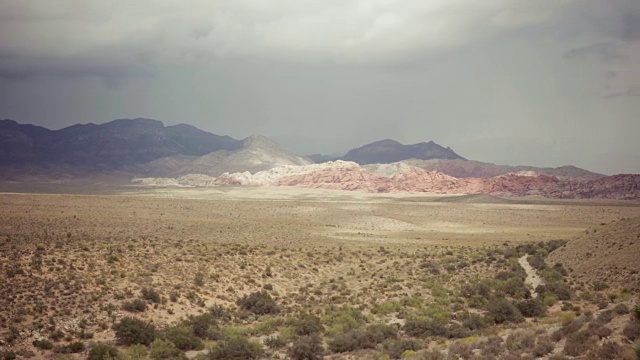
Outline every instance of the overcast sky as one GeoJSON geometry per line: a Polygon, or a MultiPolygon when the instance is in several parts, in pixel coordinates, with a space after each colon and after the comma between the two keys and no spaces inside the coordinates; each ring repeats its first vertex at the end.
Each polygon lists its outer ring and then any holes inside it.
{"type": "Polygon", "coordinates": [[[268,135],[300,154],[341,152],[379,139],[392,138],[406,144],[432,140],[470,159],[515,165],[558,166],[570,164],[605,173],[640,173],[640,0],[316,0],[223,0],[101,1],[71,0],[0,0],[0,117],[56,129],[77,123],[102,123],[118,118],[146,117],[160,120],[167,124],[188,123],[214,133],[241,138],[254,134],[268,135]]]}

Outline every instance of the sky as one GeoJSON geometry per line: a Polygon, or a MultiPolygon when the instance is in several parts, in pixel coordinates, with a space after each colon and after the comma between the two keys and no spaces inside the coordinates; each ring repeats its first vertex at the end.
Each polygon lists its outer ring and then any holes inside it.
{"type": "Polygon", "coordinates": [[[241,138],[255,134],[267,135],[299,154],[340,153],[370,142],[390,138],[406,144],[432,140],[467,158],[500,164],[546,166],[574,165],[605,174],[640,173],[640,0],[631,0],[213,0],[88,1],[82,0],[0,0],[0,117],[57,129],[78,123],[103,123],[114,119],[144,117],[163,121],[166,125],[188,123],[213,133],[241,138]]]}

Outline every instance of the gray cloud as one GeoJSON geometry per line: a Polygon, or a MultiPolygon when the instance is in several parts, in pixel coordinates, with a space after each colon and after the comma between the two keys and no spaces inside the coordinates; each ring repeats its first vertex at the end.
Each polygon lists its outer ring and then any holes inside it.
{"type": "Polygon", "coordinates": [[[450,146],[467,158],[496,162],[556,166],[570,163],[603,172],[640,172],[639,164],[627,155],[640,153],[640,145],[629,134],[640,132],[636,91],[640,86],[639,2],[635,0],[544,0],[529,2],[510,0],[444,0],[427,2],[419,0],[278,0],[258,2],[249,0],[188,1],[162,0],[147,2],[117,0],[98,2],[67,0],[0,0],[0,116],[57,128],[79,122],[101,122],[124,117],[151,117],[170,123],[188,122],[213,132],[243,137],[257,132],[274,137],[301,153],[340,151],[385,137],[407,142],[432,140],[450,146]]]}

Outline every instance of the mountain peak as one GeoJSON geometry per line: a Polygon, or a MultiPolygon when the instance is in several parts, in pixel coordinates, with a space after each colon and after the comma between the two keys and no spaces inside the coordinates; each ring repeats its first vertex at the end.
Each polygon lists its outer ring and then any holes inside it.
{"type": "Polygon", "coordinates": [[[386,139],[371,143],[355,149],[350,150],[341,160],[352,161],[360,164],[391,163],[411,159],[418,159],[422,160],[435,159],[465,159],[456,154],[451,148],[445,148],[432,141],[419,143],[410,145],[404,145],[394,140],[386,139]]]}
{"type": "Polygon", "coordinates": [[[244,148],[250,148],[271,149],[282,149],[281,145],[269,138],[265,136],[261,135],[252,135],[242,140],[244,148]]]}

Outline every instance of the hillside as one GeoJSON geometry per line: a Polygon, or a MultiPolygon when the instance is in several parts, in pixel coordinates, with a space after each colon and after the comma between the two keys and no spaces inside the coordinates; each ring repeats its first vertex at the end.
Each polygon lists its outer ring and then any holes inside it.
{"type": "Polygon", "coordinates": [[[636,291],[640,290],[640,276],[638,272],[638,261],[640,254],[640,217],[623,219],[606,224],[603,223],[585,231],[585,234],[571,240],[563,247],[550,254],[547,261],[549,265],[560,263],[564,265],[573,277],[579,281],[591,284],[597,281],[618,289],[625,288],[636,291]]]}

